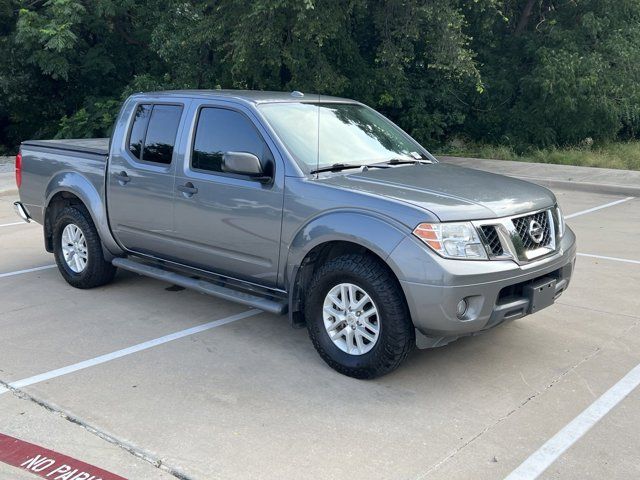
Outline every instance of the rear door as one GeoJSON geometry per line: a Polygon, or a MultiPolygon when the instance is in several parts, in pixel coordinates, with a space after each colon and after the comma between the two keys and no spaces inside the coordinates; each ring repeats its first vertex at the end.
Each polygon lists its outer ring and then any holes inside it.
{"type": "Polygon", "coordinates": [[[183,123],[184,104],[141,101],[130,106],[130,120],[127,132],[118,132],[125,140],[117,148],[113,148],[108,170],[108,185],[107,200],[110,224],[116,239],[128,250],[162,257],[170,253],[174,244],[171,237],[173,229],[173,218],[174,184],[179,145],[180,133],[183,123]]]}
{"type": "Polygon", "coordinates": [[[185,247],[175,252],[181,262],[207,270],[274,287],[277,281],[283,201],[284,171],[282,161],[275,147],[249,110],[239,106],[206,104],[193,108],[194,121],[184,163],[176,173],[175,210],[175,234],[185,247]],[[253,153],[260,159],[264,169],[273,179],[267,183],[261,183],[245,176],[221,172],[222,154],[230,151],[253,153]]]}

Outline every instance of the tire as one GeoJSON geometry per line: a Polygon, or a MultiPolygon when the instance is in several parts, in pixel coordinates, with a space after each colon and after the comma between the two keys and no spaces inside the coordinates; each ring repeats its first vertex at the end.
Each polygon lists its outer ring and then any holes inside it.
{"type": "MultiPolygon", "coordinates": [[[[381,376],[394,370],[400,365],[415,346],[415,333],[401,287],[386,266],[371,256],[355,254],[347,254],[335,258],[320,267],[314,275],[310,283],[305,304],[305,317],[309,334],[314,346],[321,357],[330,367],[345,375],[360,379],[370,379],[381,376]],[[328,294],[339,291],[345,284],[354,286],[356,297],[355,305],[364,298],[363,293],[370,297],[366,314],[374,307],[378,314],[361,321],[373,326],[377,323],[377,337],[374,342],[361,345],[369,340],[361,336],[360,345],[355,339],[348,344],[348,333],[334,341],[327,330],[338,324],[337,316],[325,313],[326,301],[333,305],[327,308],[332,312],[340,311],[328,294]],[[358,288],[363,292],[358,296],[358,288]]],[[[351,328],[356,332],[370,327],[353,324],[365,316],[362,311],[352,312],[350,320],[342,320],[343,331],[348,331],[347,321],[351,321],[351,328]],[[354,318],[355,314],[363,316],[354,318]]],[[[374,329],[364,331],[371,336],[375,336],[374,329]]],[[[353,296],[351,292],[338,298],[353,296]]],[[[338,332],[339,327],[333,332],[338,332]]]]}
{"type": "MultiPolygon", "coordinates": [[[[86,208],[82,204],[66,207],[60,211],[54,221],[53,234],[54,255],[59,270],[64,279],[73,287],[81,289],[87,289],[104,285],[112,281],[116,272],[116,268],[104,259],[100,238],[93,222],[86,208]],[[80,267],[72,260],[78,255],[72,255],[70,260],[65,259],[65,253],[63,249],[63,235],[68,226],[71,232],[75,226],[82,234],[77,236],[83,240],[82,246],[83,256],[87,258],[80,267]]],[[[71,242],[65,242],[66,247],[72,247],[71,242]]]]}

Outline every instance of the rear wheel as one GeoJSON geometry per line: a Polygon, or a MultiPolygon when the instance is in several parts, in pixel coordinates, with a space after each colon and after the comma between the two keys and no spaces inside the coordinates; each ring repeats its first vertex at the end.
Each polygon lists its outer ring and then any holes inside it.
{"type": "Polygon", "coordinates": [[[415,345],[415,334],[400,286],[384,265],[374,258],[365,255],[349,254],[335,258],[319,268],[311,281],[305,307],[305,316],[310,337],[316,349],[325,362],[340,373],[357,378],[373,378],[386,374],[399,366],[415,345]]]}
{"type": "Polygon", "coordinates": [[[114,277],[116,269],[112,264],[104,259],[101,242],[98,233],[88,212],[84,206],[76,205],[62,209],[54,221],[53,234],[54,254],[59,271],[68,283],[77,288],[85,289],[100,286],[110,282],[114,277]]]}

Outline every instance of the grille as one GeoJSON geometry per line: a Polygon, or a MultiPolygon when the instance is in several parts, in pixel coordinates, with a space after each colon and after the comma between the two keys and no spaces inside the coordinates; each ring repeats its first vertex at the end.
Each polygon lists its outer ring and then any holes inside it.
{"type": "Polygon", "coordinates": [[[485,241],[485,244],[488,249],[491,256],[499,256],[504,254],[503,247],[501,243],[495,226],[490,225],[480,226],[483,237],[485,241]]]}
{"type": "Polygon", "coordinates": [[[551,231],[548,219],[548,211],[544,211],[539,213],[511,219],[518,233],[523,246],[526,250],[530,250],[548,246],[552,242],[551,231]],[[530,225],[533,220],[540,225],[542,238],[539,242],[535,241],[529,231],[530,225]]]}

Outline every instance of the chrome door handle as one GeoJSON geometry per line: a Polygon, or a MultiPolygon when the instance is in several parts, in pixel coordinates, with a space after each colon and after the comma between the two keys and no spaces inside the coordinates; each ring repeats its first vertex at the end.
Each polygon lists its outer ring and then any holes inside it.
{"type": "Polygon", "coordinates": [[[188,197],[192,196],[198,192],[198,188],[194,186],[191,182],[187,182],[185,185],[181,185],[176,188],[188,197]]]}
{"type": "Polygon", "coordinates": [[[132,180],[131,179],[124,170],[120,172],[113,175],[122,186],[132,180]]]}

